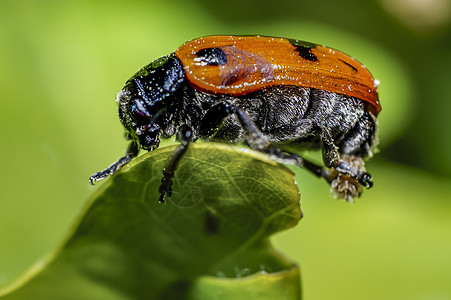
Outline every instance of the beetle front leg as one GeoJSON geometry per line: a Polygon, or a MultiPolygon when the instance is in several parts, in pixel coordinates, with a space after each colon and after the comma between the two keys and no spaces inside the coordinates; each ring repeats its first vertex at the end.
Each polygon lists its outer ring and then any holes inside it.
{"type": "Polygon", "coordinates": [[[97,181],[99,181],[111,175],[112,175],[123,166],[130,162],[131,160],[137,156],[139,152],[139,148],[138,144],[134,141],[132,141],[129,145],[124,156],[120,158],[115,162],[107,168],[104,170],[97,172],[90,177],[89,180],[92,185],[97,181]]]}
{"type": "Polygon", "coordinates": [[[159,200],[160,203],[164,203],[166,195],[169,197],[172,195],[172,187],[174,175],[180,161],[183,156],[188,148],[189,144],[195,140],[192,129],[186,125],[182,125],[178,130],[177,135],[177,139],[181,141],[181,142],[172,154],[167,161],[162,173],[163,173],[163,177],[161,180],[161,184],[159,187],[159,191],[160,195],[159,200]]]}

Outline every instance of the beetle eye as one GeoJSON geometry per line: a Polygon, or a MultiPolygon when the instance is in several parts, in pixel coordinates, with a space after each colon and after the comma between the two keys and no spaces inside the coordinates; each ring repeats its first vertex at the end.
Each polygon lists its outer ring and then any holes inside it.
{"type": "Polygon", "coordinates": [[[150,120],[151,116],[144,104],[141,100],[135,99],[130,102],[130,113],[132,117],[137,123],[142,124],[146,123],[150,120]]]}

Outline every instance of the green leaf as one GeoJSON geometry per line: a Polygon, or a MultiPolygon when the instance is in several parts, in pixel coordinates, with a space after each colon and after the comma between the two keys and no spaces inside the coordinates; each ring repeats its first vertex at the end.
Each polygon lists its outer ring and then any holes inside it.
{"type": "Polygon", "coordinates": [[[181,162],[174,178],[173,194],[166,204],[158,203],[158,190],[165,161],[176,147],[170,146],[141,156],[106,182],[91,199],[76,226],[63,246],[44,263],[40,263],[28,274],[12,287],[6,290],[3,299],[205,299],[275,299],[298,299],[300,295],[298,267],[272,248],[268,237],[274,233],[295,226],[302,216],[299,205],[299,192],[291,171],[261,154],[220,144],[195,143],[191,145],[181,162]]]}

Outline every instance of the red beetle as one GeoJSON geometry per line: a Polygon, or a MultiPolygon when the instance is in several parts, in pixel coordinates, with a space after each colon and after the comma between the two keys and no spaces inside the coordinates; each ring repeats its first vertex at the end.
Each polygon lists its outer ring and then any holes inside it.
{"type": "Polygon", "coordinates": [[[139,149],[152,150],[159,146],[160,138],[176,135],[181,142],[164,169],[162,183],[159,190],[161,202],[172,193],[172,179],[178,163],[185,152],[190,142],[201,139],[231,143],[245,142],[253,149],[267,153],[279,161],[304,167],[331,183],[332,191],[339,196],[351,200],[361,194],[361,186],[369,187],[373,185],[371,176],[365,171],[363,157],[372,157],[372,150],[376,145],[377,122],[376,117],[381,108],[378,98],[376,82],[364,65],[345,54],[334,49],[303,41],[283,38],[256,36],[208,36],[187,42],[173,53],[155,60],[130,78],[118,94],[119,116],[131,142],[126,154],[108,168],[91,176],[91,183],[113,174],[122,166],[138,155],[139,149]],[[287,149],[321,147],[325,168],[314,164],[287,149]]]}

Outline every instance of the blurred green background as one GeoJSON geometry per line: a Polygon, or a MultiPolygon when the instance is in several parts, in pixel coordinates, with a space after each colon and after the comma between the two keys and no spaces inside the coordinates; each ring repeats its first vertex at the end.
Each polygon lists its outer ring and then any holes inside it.
{"type": "Polygon", "coordinates": [[[365,64],[381,83],[379,90],[383,110],[379,116],[381,151],[367,166],[375,179],[375,186],[353,205],[331,199],[326,184],[302,170],[296,170],[305,217],[296,228],[273,238],[277,247],[301,265],[305,299],[451,299],[451,204],[450,200],[451,138],[449,116],[451,109],[450,79],[451,61],[451,2],[447,0],[377,0],[260,1],[230,0],[225,2],[175,0],[171,1],[33,0],[0,0],[0,78],[1,86],[0,133],[2,165],[0,196],[0,287],[7,285],[58,245],[88,197],[97,188],[88,185],[88,176],[115,160],[125,149],[121,125],[116,115],[115,95],[127,79],[143,66],[158,57],[172,52],[185,41],[201,36],[215,34],[259,34],[295,38],[327,45],[352,55],[365,64]]]}

